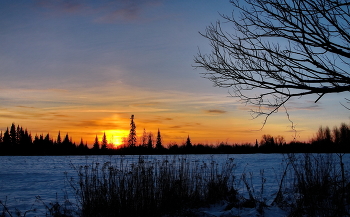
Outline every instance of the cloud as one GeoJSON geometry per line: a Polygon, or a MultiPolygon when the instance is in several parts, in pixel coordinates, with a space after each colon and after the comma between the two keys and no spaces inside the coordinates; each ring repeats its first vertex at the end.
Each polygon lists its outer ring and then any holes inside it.
{"type": "Polygon", "coordinates": [[[317,110],[321,110],[321,108],[318,104],[314,104],[312,105],[299,105],[298,107],[298,105],[294,107],[292,105],[289,109],[288,107],[287,110],[309,110],[313,111],[317,110]]]}
{"type": "Polygon", "coordinates": [[[103,119],[88,120],[78,121],[74,123],[72,123],[72,126],[82,128],[98,129],[102,129],[107,130],[120,128],[125,126],[115,122],[111,117],[111,120],[103,119]]]}
{"type": "Polygon", "coordinates": [[[218,109],[214,109],[210,110],[205,110],[206,113],[213,114],[222,114],[227,113],[227,111],[218,109]]]}
{"type": "MultiPolygon", "coordinates": [[[[303,102],[290,101],[286,106],[287,111],[292,111],[305,110],[314,111],[321,110],[322,108],[320,105],[320,103],[318,104],[313,103],[315,102],[309,101],[301,101],[303,102]]],[[[273,107],[262,106],[254,105],[241,105],[237,107],[239,108],[237,109],[244,111],[264,111],[266,112],[271,111],[275,108],[273,107]]],[[[278,110],[283,111],[284,111],[284,108],[282,107],[278,110]]]]}
{"type": "Polygon", "coordinates": [[[171,126],[168,128],[174,129],[178,129],[183,127],[177,125],[175,126],[171,126]]]}
{"type": "Polygon", "coordinates": [[[72,117],[68,115],[58,114],[52,113],[53,116],[61,118],[67,118],[72,117]]]}
{"type": "Polygon", "coordinates": [[[196,122],[192,123],[184,123],[180,125],[175,125],[167,127],[171,129],[175,129],[188,128],[186,129],[190,128],[194,128],[192,127],[197,128],[199,126],[200,126],[203,124],[196,122]]]}
{"type": "Polygon", "coordinates": [[[20,108],[34,109],[36,108],[31,106],[27,106],[17,105],[19,106],[14,106],[20,108]]]}
{"type": "Polygon", "coordinates": [[[135,107],[153,107],[158,106],[162,103],[158,102],[147,102],[145,103],[135,103],[130,105],[130,106],[135,107]]]}
{"type": "Polygon", "coordinates": [[[37,120],[35,121],[42,120],[47,120],[51,121],[56,120],[66,120],[66,118],[71,118],[72,116],[64,114],[61,113],[63,112],[54,112],[39,108],[31,106],[28,106],[19,105],[15,106],[11,109],[0,109],[0,117],[6,119],[19,120],[17,119],[28,120],[37,120]]]}
{"type": "Polygon", "coordinates": [[[137,120],[139,123],[146,124],[148,125],[152,123],[153,124],[161,124],[167,121],[172,121],[173,119],[174,118],[160,116],[156,116],[152,118],[149,118],[137,120]]]}

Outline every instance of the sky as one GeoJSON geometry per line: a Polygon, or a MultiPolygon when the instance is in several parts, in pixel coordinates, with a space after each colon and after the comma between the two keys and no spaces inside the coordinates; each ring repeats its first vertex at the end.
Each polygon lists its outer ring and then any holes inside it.
{"type": "Polygon", "coordinates": [[[159,0],[70,1],[66,0],[2,0],[0,6],[0,129],[4,131],[13,123],[28,129],[32,135],[49,133],[55,140],[59,130],[63,136],[67,133],[77,144],[82,137],[88,144],[92,144],[96,134],[100,139],[105,131],[110,142],[120,143],[122,138],[128,135],[131,115],[135,115],[137,136],[141,136],[144,130],[156,134],[159,128],[164,143],[183,143],[189,135],[193,143],[217,144],[221,142],[236,143],[255,143],[264,134],[283,135],[287,142],[296,139],[300,141],[308,141],[313,137],[320,126],[339,126],[341,122],[349,123],[349,111],[339,103],[347,105],[346,98],[348,94],[333,94],[325,95],[316,103],[317,95],[294,99],[287,104],[289,119],[284,110],[270,116],[265,126],[262,129],[264,118],[252,119],[249,111],[252,107],[240,103],[237,99],[230,96],[229,89],[214,87],[212,83],[202,77],[203,69],[195,68],[194,57],[199,50],[204,53],[210,51],[209,42],[199,34],[209,25],[220,19],[220,14],[232,14],[232,7],[228,0],[179,0],[175,1],[159,0]],[[292,120],[296,131],[291,130],[292,120]]]}

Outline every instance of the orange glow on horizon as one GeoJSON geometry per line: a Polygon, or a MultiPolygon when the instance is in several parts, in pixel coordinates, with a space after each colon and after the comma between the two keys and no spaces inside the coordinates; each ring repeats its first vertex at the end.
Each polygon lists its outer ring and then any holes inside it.
{"type": "Polygon", "coordinates": [[[128,135],[128,131],[122,130],[109,130],[105,131],[108,142],[113,146],[109,148],[113,148],[116,149],[118,148],[122,145],[123,141],[123,138],[127,136],[128,135]]]}

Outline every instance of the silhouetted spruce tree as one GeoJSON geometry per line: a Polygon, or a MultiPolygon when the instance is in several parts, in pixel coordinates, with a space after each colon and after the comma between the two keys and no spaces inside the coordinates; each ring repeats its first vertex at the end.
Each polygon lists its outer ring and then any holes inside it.
{"type": "Polygon", "coordinates": [[[52,153],[53,145],[53,141],[50,137],[50,135],[48,132],[46,136],[45,135],[43,146],[41,152],[44,154],[48,154],[52,153]]]}
{"type": "Polygon", "coordinates": [[[79,151],[80,150],[84,150],[84,145],[82,137],[79,145],[78,146],[79,151]]]}
{"type": "Polygon", "coordinates": [[[28,133],[27,129],[25,129],[25,133],[27,142],[30,144],[32,144],[32,137],[31,133],[28,133]]]}
{"type": "Polygon", "coordinates": [[[74,154],[75,152],[76,147],[74,143],[73,143],[71,138],[69,137],[68,133],[67,133],[61,145],[62,149],[62,153],[60,154],[74,154]]]}
{"type": "Polygon", "coordinates": [[[97,135],[96,135],[94,143],[92,149],[95,150],[95,151],[100,149],[99,142],[97,135]]]}
{"type": "Polygon", "coordinates": [[[42,134],[38,135],[36,134],[34,138],[32,149],[30,151],[31,154],[38,155],[42,154],[42,151],[44,147],[44,138],[42,134]]]}
{"type": "Polygon", "coordinates": [[[68,133],[67,133],[62,143],[62,144],[64,147],[68,147],[70,143],[70,141],[68,133]]]}
{"type": "Polygon", "coordinates": [[[34,142],[33,140],[34,145],[38,144],[39,139],[40,140],[38,135],[36,134],[34,137],[34,142]]]}
{"type": "Polygon", "coordinates": [[[102,140],[101,146],[101,150],[107,150],[107,146],[108,144],[105,132],[104,133],[102,140]]]}
{"type": "Polygon", "coordinates": [[[16,147],[17,143],[17,137],[18,139],[17,134],[16,128],[14,123],[12,123],[10,130],[11,145],[12,147],[16,147]]]}
{"type": "Polygon", "coordinates": [[[30,144],[26,144],[25,139],[25,133],[23,129],[23,128],[18,126],[17,129],[18,144],[18,148],[19,152],[23,152],[24,154],[26,147],[30,144]]]}
{"type": "Polygon", "coordinates": [[[153,147],[153,136],[152,132],[149,132],[148,134],[148,138],[147,147],[148,149],[152,149],[153,147]]]}
{"type": "Polygon", "coordinates": [[[60,132],[59,130],[56,142],[57,145],[61,145],[62,142],[60,134],[60,132]]]}
{"type": "Polygon", "coordinates": [[[135,147],[136,145],[137,140],[136,137],[136,126],[134,120],[134,115],[131,115],[130,130],[128,142],[128,147],[135,147]]]}
{"type": "Polygon", "coordinates": [[[156,141],[156,149],[163,149],[164,148],[162,144],[162,140],[159,128],[158,131],[156,141]]]}
{"type": "Polygon", "coordinates": [[[185,147],[187,148],[191,148],[192,146],[192,145],[189,135],[188,136],[188,137],[186,141],[185,147]]]}
{"type": "Polygon", "coordinates": [[[31,141],[29,141],[29,136],[27,130],[23,130],[23,127],[18,125],[17,128],[16,132],[17,136],[17,141],[18,149],[22,152],[28,150],[28,146],[32,145],[31,144],[31,141]]]}
{"type": "Polygon", "coordinates": [[[5,154],[10,154],[11,150],[11,139],[8,127],[7,128],[5,132],[4,131],[3,140],[3,144],[2,146],[4,155],[5,154]]]}
{"type": "Polygon", "coordinates": [[[20,142],[22,134],[23,129],[18,125],[17,124],[16,135],[16,143],[18,146],[19,149],[20,147],[20,142]]]}

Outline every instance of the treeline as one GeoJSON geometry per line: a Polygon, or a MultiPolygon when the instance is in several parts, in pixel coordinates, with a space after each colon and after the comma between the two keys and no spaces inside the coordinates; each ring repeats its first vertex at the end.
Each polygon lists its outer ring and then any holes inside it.
{"type": "Polygon", "coordinates": [[[44,136],[43,134],[33,136],[29,133],[27,129],[23,129],[23,127],[17,126],[13,123],[10,128],[7,128],[5,132],[0,132],[0,154],[3,155],[59,155],[78,154],[83,152],[89,149],[86,144],[80,144],[77,146],[72,140],[67,133],[63,139],[62,138],[60,132],[58,132],[57,140],[54,140],[49,133],[44,136]]]}
{"type": "Polygon", "coordinates": [[[331,131],[329,127],[320,127],[314,138],[309,142],[299,142],[293,141],[288,144],[282,136],[263,135],[259,143],[256,139],[255,144],[234,144],[222,143],[214,145],[204,144],[192,144],[191,140],[189,135],[183,144],[172,143],[167,145],[163,144],[161,133],[159,128],[156,137],[151,132],[147,133],[145,129],[138,142],[136,131],[136,125],[134,121],[134,116],[131,115],[130,130],[129,136],[125,138],[122,145],[115,149],[112,144],[108,144],[106,134],[103,134],[101,142],[96,135],[94,143],[91,148],[81,139],[80,143],[76,144],[68,134],[62,137],[60,131],[55,140],[50,134],[33,136],[25,129],[18,125],[17,128],[14,123],[4,132],[0,131],[0,155],[96,155],[101,154],[105,155],[118,154],[207,154],[240,153],[298,153],[302,152],[323,153],[335,153],[339,152],[346,153],[350,152],[350,125],[343,123],[338,127],[334,127],[331,131]]]}

